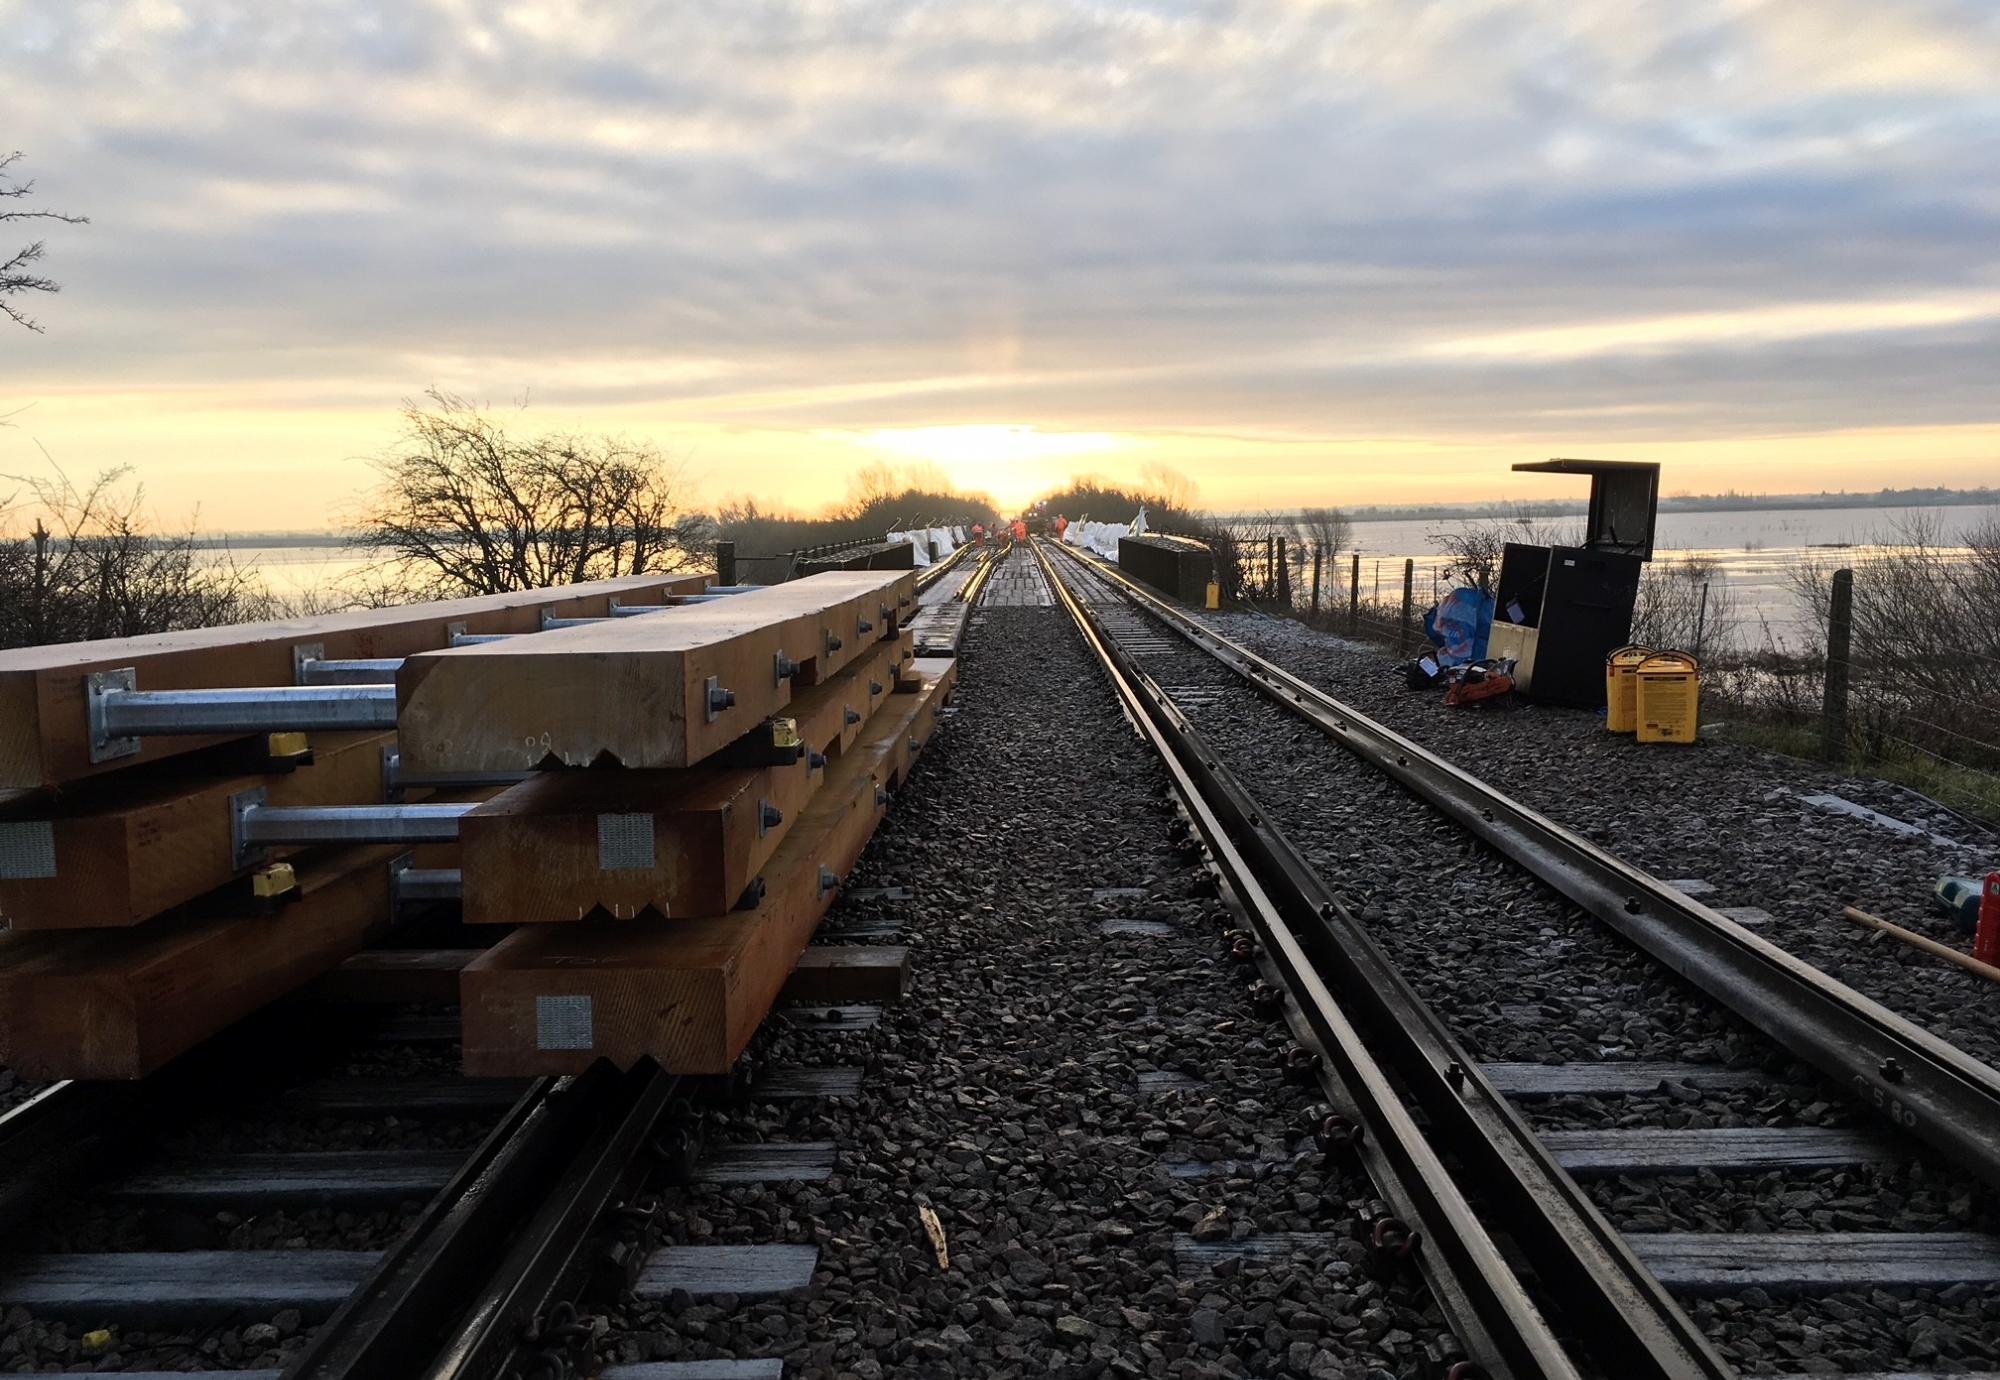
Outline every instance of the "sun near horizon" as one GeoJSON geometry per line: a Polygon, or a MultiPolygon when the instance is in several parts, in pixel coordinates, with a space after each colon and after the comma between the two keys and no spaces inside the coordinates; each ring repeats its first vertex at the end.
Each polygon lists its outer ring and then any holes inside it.
{"type": "Polygon", "coordinates": [[[1600,13],[1527,0],[1418,13],[1384,0],[1292,0],[1209,11],[1131,4],[731,9],[442,4],[327,10],[308,23],[198,0],[28,1],[11,10],[0,121],[41,206],[90,216],[90,225],[30,227],[62,292],[34,304],[46,334],[0,329],[0,475],[130,468],[160,515],[217,529],[336,528],[358,503],[405,400],[435,386],[508,408],[527,399],[524,427],[629,434],[683,462],[691,507],[739,496],[808,515],[836,501],[866,464],[926,464],[1012,508],[1082,472],[1127,482],[1148,465],[1179,470],[1215,510],[1525,498],[1511,463],[1573,452],[1662,462],[1668,493],[2000,485],[2000,209],[1989,196],[2000,30],[1952,4],[1911,11],[1841,0],[1600,13]]]}

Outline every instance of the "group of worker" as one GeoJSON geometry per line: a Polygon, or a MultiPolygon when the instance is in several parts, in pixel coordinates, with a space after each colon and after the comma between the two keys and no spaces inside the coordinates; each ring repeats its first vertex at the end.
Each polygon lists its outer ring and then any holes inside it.
{"type": "MultiPolygon", "coordinates": [[[[1029,531],[1026,521],[1018,517],[1007,524],[997,525],[994,531],[995,536],[1003,531],[1015,542],[1026,543],[1029,531]]],[[[1062,539],[1068,525],[1066,517],[1058,516],[1052,520],[1051,527],[1058,541],[1062,539]]],[[[970,529],[974,542],[982,544],[988,534],[985,524],[975,523],[970,529]]]]}

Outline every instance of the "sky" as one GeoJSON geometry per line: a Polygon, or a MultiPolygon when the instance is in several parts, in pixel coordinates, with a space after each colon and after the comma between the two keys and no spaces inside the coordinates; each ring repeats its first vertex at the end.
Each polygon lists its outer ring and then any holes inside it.
{"type": "Polygon", "coordinates": [[[841,0],[482,4],[467,0],[0,0],[0,149],[21,148],[41,204],[91,216],[90,226],[43,230],[61,294],[26,303],[47,334],[0,328],[0,475],[130,465],[159,510],[229,529],[326,528],[354,511],[405,399],[434,386],[526,412],[520,423],[649,439],[685,464],[691,502],[742,495],[807,512],[839,497],[861,465],[926,461],[1011,505],[1079,470],[1123,479],[1151,461],[1180,469],[1216,509],[1577,495],[1507,466],[1556,454],[1661,460],[1668,493],[2000,484],[2000,13],[1993,0],[1316,0],[880,5],[841,0]]]}

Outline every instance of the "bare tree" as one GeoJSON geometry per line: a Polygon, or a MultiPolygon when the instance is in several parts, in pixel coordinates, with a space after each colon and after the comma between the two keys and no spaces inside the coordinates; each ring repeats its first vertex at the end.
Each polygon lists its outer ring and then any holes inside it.
{"type": "Polygon", "coordinates": [[[128,483],[127,470],[107,470],[86,486],[77,487],[58,468],[53,478],[18,477],[21,490],[0,509],[8,530],[25,534],[0,537],[0,646],[21,646],[135,635],[247,621],[270,615],[270,602],[253,572],[237,565],[226,551],[204,550],[191,529],[162,536],[147,531],[142,490],[128,483]]]}
{"type": "Polygon", "coordinates": [[[1149,505],[1166,513],[1192,514],[1200,489],[1193,479],[1177,469],[1158,461],[1148,461],[1139,470],[1139,492],[1149,505]]]}
{"type": "Polygon", "coordinates": [[[1489,594],[1495,591],[1506,544],[1515,543],[1535,545],[1565,545],[1572,538],[1568,529],[1538,519],[1524,509],[1513,515],[1461,521],[1448,528],[1432,531],[1428,539],[1447,558],[1440,575],[1489,594]]]}
{"type": "Polygon", "coordinates": [[[1334,508],[1307,508],[1299,511],[1297,523],[1307,542],[1314,544],[1323,552],[1327,562],[1331,563],[1340,552],[1348,548],[1352,541],[1352,522],[1342,509],[1334,508]]]}
{"type": "Polygon", "coordinates": [[[1664,556],[1644,569],[1636,598],[1631,634],[1634,642],[1655,648],[1696,651],[1709,660],[1726,658],[1737,651],[1739,621],[1722,563],[1713,556],[1687,552],[1678,557],[1664,556]]]}
{"type": "MultiPolygon", "coordinates": [[[[45,241],[37,240],[22,247],[0,262],[0,312],[18,324],[38,333],[44,328],[7,299],[24,292],[56,293],[61,289],[55,281],[33,270],[33,266],[44,257],[45,241]]],[[[0,201],[17,201],[30,196],[34,186],[33,181],[14,181],[6,171],[24,156],[20,151],[0,155],[0,201]]],[[[8,207],[0,210],[0,223],[33,220],[50,220],[72,225],[88,223],[88,218],[59,212],[8,207]]]]}
{"type": "Polygon", "coordinates": [[[619,438],[566,435],[516,436],[504,420],[459,396],[432,390],[426,399],[405,404],[400,442],[374,463],[383,480],[362,511],[357,542],[381,556],[373,574],[383,592],[406,600],[486,594],[692,567],[705,551],[710,520],[682,509],[682,473],[656,447],[619,438]]]}

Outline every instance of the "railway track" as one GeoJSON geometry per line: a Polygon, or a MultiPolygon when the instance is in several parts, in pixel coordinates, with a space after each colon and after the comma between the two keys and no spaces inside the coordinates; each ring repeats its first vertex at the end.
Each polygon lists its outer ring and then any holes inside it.
{"type": "Polygon", "coordinates": [[[1450,769],[1089,565],[1045,549],[971,557],[933,586],[939,615],[970,622],[969,736],[940,744],[953,791],[917,791],[893,812],[819,936],[838,946],[914,943],[918,995],[900,1008],[846,997],[779,1009],[733,1083],[679,1081],[653,1067],[509,1084],[456,1077],[453,1018],[406,1013],[354,1031],[282,1007],[138,1085],[57,1084],[0,1119],[0,1224],[15,1244],[4,1275],[34,1317],[0,1332],[0,1366],[151,1365],[276,1376],[765,1380],[810,1375],[1282,1376],[1321,1380],[1731,1375],[1822,1371],[1911,1377],[1991,1371],[2000,1312],[1992,1198],[1957,1117],[1981,1075],[1863,1006],[1909,1059],[1886,1117],[1846,1079],[1855,1050],[1787,1039],[1799,1005],[1726,1015],[1688,962],[1668,974],[1626,935],[1656,939],[1675,896],[1610,861],[1515,850],[1537,820],[1460,778],[1458,804],[1426,794],[1450,769]],[[110,1347],[50,1329],[64,1319],[110,1328],[110,1347]],[[1120,713],[1155,750],[1132,755],[1117,736],[1120,713]]]}
{"type": "Polygon", "coordinates": [[[268,1013],[137,1084],[60,1082],[0,1118],[0,1161],[8,1166],[3,1212],[11,1248],[0,1277],[7,1302],[47,1325],[39,1337],[11,1336],[9,1360],[226,1363],[282,1358],[285,1376],[502,1375],[557,1295],[588,1264],[604,1210],[650,1163],[642,1147],[686,1155],[692,1147],[658,1130],[678,1083],[654,1068],[620,1076],[605,1065],[579,1078],[477,1082],[456,1074],[456,1021],[405,1016],[334,1038],[328,1027],[356,1024],[347,1017],[289,1009],[268,1013]],[[456,1346],[476,1368],[427,1371],[424,1359],[456,1346]],[[78,1337],[59,1328],[65,1320],[104,1331],[78,1337]]]}
{"type": "MultiPolygon", "coordinates": [[[[1921,1312],[1980,1323],[1995,1300],[2000,1254],[1987,1230],[1838,1230],[1852,1212],[1805,1212],[1794,1231],[1759,1220],[1752,1231],[1702,1230],[1634,1230],[1633,1222],[1696,1218],[1703,1192],[1728,1203],[1733,1182],[1778,1202],[1799,1195],[1816,1209],[1836,1178],[1901,1189],[1947,1181],[1963,1222],[1993,1226],[1995,1073],[1657,880],[1635,871],[1214,632],[1101,565],[1041,545],[1037,559],[1143,732],[1173,765],[1195,835],[1248,923],[1232,945],[1301,1034],[1300,1062],[1331,1067],[1329,1139],[1376,1145],[1371,1169],[1427,1244],[1427,1273],[1476,1356],[1496,1374],[1735,1375],[1714,1340],[1736,1341],[1717,1313],[1769,1313],[1777,1296],[1824,1325],[1800,1324],[1754,1360],[1836,1365],[1817,1343],[1857,1317],[1850,1298],[1890,1290],[1880,1369],[1912,1374],[1941,1351],[1921,1312]],[[1591,957],[1622,963],[1621,984],[1674,990],[1658,1007],[1703,997],[1734,1012],[1727,1062],[1635,1058],[1622,1034],[1559,1061],[1550,1050],[1589,1048],[1492,1029],[1496,1006],[1506,1026],[1531,1027],[1589,981],[1572,936],[1594,928],[1591,957]],[[1511,1004],[1463,982],[1469,965],[1438,958],[1469,939],[1487,949],[1511,939],[1554,952],[1511,1004]],[[1354,861],[1388,835],[1427,853],[1390,915],[1354,861]],[[1631,978],[1634,948],[1681,979],[1631,978]],[[1304,813],[1326,831],[1293,834],[1275,821],[1304,813]],[[1774,1045],[1815,1066],[1838,1094],[1777,1055],[1774,1045]],[[1441,1161],[1443,1190],[1428,1187],[1426,1149],[1441,1161]],[[1429,902],[1428,924],[1397,923],[1429,902]]],[[[1992,1345],[1973,1337],[1964,1358],[1993,1358],[1992,1345]]]]}

